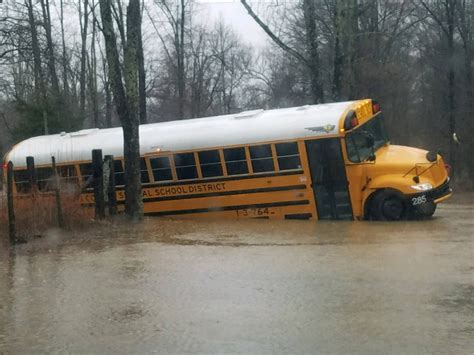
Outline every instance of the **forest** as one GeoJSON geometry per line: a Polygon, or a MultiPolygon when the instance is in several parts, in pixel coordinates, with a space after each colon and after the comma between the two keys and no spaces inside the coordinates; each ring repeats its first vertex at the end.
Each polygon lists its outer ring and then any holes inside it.
{"type": "Polygon", "coordinates": [[[459,186],[473,188],[474,164],[473,124],[474,102],[473,66],[474,62],[474,1],[470,0],[240,0],[240,4],[265,33],[266,43],[260,46],[253,44],[222,18],[211,22],[201,13],[198,0],[3,0],[0,4],[0,142],[3,153],[13,144],[28,137],[96,127],[127,126],[126,114],[132,115],[130,129],[136,124],[224,114],[260,108],[268,109],[373,97],[381,103],[393,143],[440,151],[453,169],[452,174],[459,186]]]}

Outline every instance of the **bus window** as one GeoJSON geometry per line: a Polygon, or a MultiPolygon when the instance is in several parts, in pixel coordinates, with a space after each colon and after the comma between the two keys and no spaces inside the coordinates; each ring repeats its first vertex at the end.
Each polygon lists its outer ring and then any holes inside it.
{"type": "Polygon", "coordinates": [[[249,147],[250,155],[252,164],[253,172],[256,173],[274,171],[274,165],[271,148],[270,144],[265,144],[267,145],[253,146],[249,147]]]}
{"type": "Polygon", "coordinates": [[[30,193],[30,187],[29,174],[27,170],[15,170],[14,173],[14,177],[16,188],[18,194],[23,194],[30,193]]]}
{"type": "Polygon", "coordinates": [[[88,163],[84,164],[80,164],[80,172],[81,172],[83,188],[92,188],[93,186],[93,172],[92,165],[91,163],[88,163]]]}
{"type": "Polygon", "coordinates": [[[115,185],[117,186],[121,186],[125,185],[124,169],[123,168],[122,161],[120,160],[114,160],[114,165],[115,185]]]}
{"type": "Polygon", "coordinates": [[[66,166],[58,166],[57,169],[58,176],[62,179],[74,178],[77,177],[75,167],[72,165],[68,165],[66,166]]]}
{"type": "Polygon", "coordinates": [[[383,117],[381,114],[377,114],[374,118],[365,123],[361,126],[346,135],[346,145],[348,157],[351,162],[358,163],[362,162],[368,159],[372,152],[378,149],[389,142],[388,135],[384,127],[383,117]],[[373,140],[373,144],[368,144],[369,137],[373,140]]]}
{"type": "Polygon", "coordinates": [[[166,181],[173,180],[173,179],[170,162],[169,157],[159,157],[155,158],[150,158],[150,163],[153,175],[155,181],[166,181]]]}
{"type": "Polygon", "coordinates": [[[175,154],[174,157],[175,166],[178,180],[193,179],[198,177],[194,155],[193,153],[183,153],[181,154],[175,154]]]}
{"type": "Polygon", "coordinates": [[[246,174],[248,173],[248,169],[245,151],[245,148],[234,148],[224,149],[224,154],[226,165],[228,175],[235,175],[246,174]]]}
{"type": "Polygon", "coordinates": [[[221,161],[219,151],[217,150],[212,150],[210,151],[203,151],[198,153],[203,178],[214,177],[223,176],[221,161]]]}
{"type": "Polygon", "coordinates": [[[66,166],[58,166],[57,168],[57,172],[60,179],[62,183],[64,183],[72,185],[76,185],[78,181],[77,178],[76,170],[74,165],[68,165],[66,166]]]}
{"type": "Polygon", "coordinates": [[[52,167],[49,167],[45,168],[40,168],[36,169],[38,190],[42,192],[51,191],[52,189],[51,182],[52,184],[53,175],[53,171],[52,167]]]}
{"type": "Polygon", "coordinates": [[[296,142],[290,142],[288,143],[281,143],[275,144],[276,151],[278,159],[279,169],[281,171],[287,170],[302,169],[299,155],[298,146],[296,142]]]}
{"type": "Polygon", "coordinates": [[[141,158],[140,161],[141,179],[141,183],[144,184],[149,183],[150,181],[148,173],[148,171],[145,158],[141,158]]]}

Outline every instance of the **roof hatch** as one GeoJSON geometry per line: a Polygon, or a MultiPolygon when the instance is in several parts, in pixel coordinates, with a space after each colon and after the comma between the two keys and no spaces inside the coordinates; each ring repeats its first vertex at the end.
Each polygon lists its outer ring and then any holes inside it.
{"type": "Polygon", "coordinates": [[[234,118],[235,119],[245,119],[255,117],[265,111],[262,109],[258,109],[256,110],[244,111],[235,115],[234,118]]]}

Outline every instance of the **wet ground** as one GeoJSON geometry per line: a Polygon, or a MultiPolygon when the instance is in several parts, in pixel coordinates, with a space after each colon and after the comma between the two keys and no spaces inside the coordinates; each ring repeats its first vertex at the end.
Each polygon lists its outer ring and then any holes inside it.
{"type": "Polygon", "coordinates": [[[149,219],[139,226],[103,224],[98,230],[67,235],[53,230],[45,237],[11,249],[4,247],[0,249],[0,353],[64,352],[81,353],[217,353],[412,353],[440,353],[473,354],[474,347],[474,205],[452,203],[442,205],[430,221],[394,223],[275,221],[258,220],[229,222],[217,221],[181,221],[165,219],[149,219]]]}

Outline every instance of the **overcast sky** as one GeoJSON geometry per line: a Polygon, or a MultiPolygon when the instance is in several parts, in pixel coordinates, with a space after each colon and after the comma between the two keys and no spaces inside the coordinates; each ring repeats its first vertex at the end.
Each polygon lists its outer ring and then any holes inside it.
{"type": "MultiPolygon", "coordinates": [[[[267,36],[263,31],[248,14],[240,2],[240,0],[195,0],[194,8],[197,12],[194,18],[209,24],[222,18],[225,23],[231,26],[240,34],[242,39],[246,42],[258,46],[263,46],[267,40],[267,36]]],[[[70,27],[65,30],[72,36],[76,38],[79,34],[77,11],[70,8],[65,10],[67,15],[70,19],[70,27]]],[[[0,15],[8,15],[8,6],[0,6],[0,15]]],[[[2,5],[16,2],[21,3],[23,0],[4,0],[2,5]]],[[[269,0],[252,0],[248,2],[252,5],[257,5],[259,1],[265,2],[269,0]]],[[[57,10],[52,10],[53,24],[57,19],[57,10]]]]}
{"type": "Polygon", "coordinates": [[[196,1],[202,9],[199,13],[199,18],[205,17],[207,12],[212,20],[218,20],[220,16],[225,22],[233,27],[237,32],[241,34],[243,40],[244,40],[248,43],[260,46],[264,44],[267,39],[266,35],[263,31],[248,14],[242,5],[239,0],[198,0],[196,1]]]}

